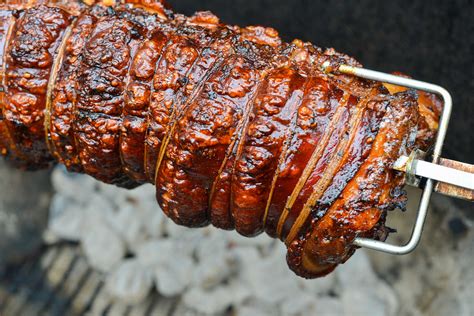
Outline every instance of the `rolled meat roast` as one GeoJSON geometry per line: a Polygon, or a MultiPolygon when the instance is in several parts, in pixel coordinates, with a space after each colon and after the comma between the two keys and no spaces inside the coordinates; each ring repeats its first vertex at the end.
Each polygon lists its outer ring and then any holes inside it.
{"type": "Polygon", "coordinates": [[[70,171],[86,173],[104,182],[130,188],[146,183],[155,184],[157,201],[167,216],[180,225],[200,227],[212,224],[250,237],[264,232],[285,242],[288,248],[287,262],[295,273],[306,278],[323,276],[348,259],[356,249],[351,243],[357,236],[384,240],[390,230],[384,224],[387,211],[405,206],[404,174],[391,169],[395,160],[417,148],[428,149],[436,131],[442,103],[434,96],[341,74],[324,72],[323,63],[335,70],[341,64],[361,66],[357,61],[332,49],[323,49],[302,41],[282,42],[274,29],[256,26],[242,28],[223,24],[210,12],[199,12],[191,17],[175,14],[158,1],[53,1],[8,1],[0,6],[0,61],[1,65],[0,120],[0,152],[14,165],[31,171],[61,163],[70,171]]]}

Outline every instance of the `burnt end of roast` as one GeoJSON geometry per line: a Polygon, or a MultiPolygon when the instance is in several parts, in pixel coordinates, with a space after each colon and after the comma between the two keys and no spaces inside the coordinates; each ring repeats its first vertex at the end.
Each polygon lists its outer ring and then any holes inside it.
{"type": "Polygon", "coordinates": [[[299,275],[308,278],[325,275],[349,258],[355,250],[352,242],[358,235],[383,240],[388,232],[384,224],[386,212],[403,203],[403,175],[390,168],[399,155],[430,145],[439,120],[440,102],[433,96],[340,74],[326,74],[320,65],[328,61],[335,69],[339,64],[361,65],[348,56],[296,40],[291,43],[283,43],[274,29],[262,27],[240,27],[225,25],[209,12],[199,12],[190,17],[172,13],[158,0],[135,1],[88,1],[88,6],[80,2],[46,1],[26,7],[10,0],[0,6],[0,153],[15,165],[30,170],[48,167],[56,162],[64,164],[70,171],[86,173],[104,182],[130,188],[145,183],[155,183],[157,201],[167,216],[180,225],[200,227],[210,224],[251,237],[263,232],[280,239],[288,246],[287,264],[299,275]]]}

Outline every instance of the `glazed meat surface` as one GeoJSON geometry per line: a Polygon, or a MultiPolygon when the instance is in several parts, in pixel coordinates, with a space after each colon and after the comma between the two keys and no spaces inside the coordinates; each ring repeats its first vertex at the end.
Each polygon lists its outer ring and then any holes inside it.
{"type": "Polygon", "coordinates": [[[403,174],[390,169],[395,160],[417,148],[426,149],[432,142],[441,110],[440,101],[433,96],[337,73],[330,74],[321,69],[324,62],[335,70],[341,64],[360,66],[357,61],[332,49],[324,49],[296,40],[291,43],[283,43],[275,30],[259,26],[242,28],[223,24],[210,12],[199,12],[191,17],[175,14],[158,1],[110,1],[8,1],[0,6],[0,58],[1,62],[0,123],[0,151],[13,165],[30,170],[50,167],[59,161],[71,171],[86,173],[104,182],[130,188],[146,183],[155,184],[157,200],[163,211],[178,224],[196,228],[210,224],[251,237],[264,232],[285,242],[288,248],[287,263],[296,274],[308,278],[323,276],[348,259],[356,248],[351,243],[357,236],[385,240],[389,230],[384,224],[387,211],[404,206],[403,174]]]}

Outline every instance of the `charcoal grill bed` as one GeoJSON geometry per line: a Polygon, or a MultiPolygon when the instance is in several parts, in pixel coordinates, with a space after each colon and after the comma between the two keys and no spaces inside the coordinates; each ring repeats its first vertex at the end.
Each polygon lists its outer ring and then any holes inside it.
{"type": "Polygon", "coordinates": [[[179,298],[165,298],[154,292],[148,297],[144,303],[131,306],[118,302],[114,302],[107,293],[104,287],[103,275],[90,268],[78,245],[72,244],[58,244],[44,247],[35,255],[25,260],[20,264],[8,266],[0,274],[0,316],[72,315],[113,315],[142,316],[151,315],[155,316],[176,315],[180,314],[179,298]]]}

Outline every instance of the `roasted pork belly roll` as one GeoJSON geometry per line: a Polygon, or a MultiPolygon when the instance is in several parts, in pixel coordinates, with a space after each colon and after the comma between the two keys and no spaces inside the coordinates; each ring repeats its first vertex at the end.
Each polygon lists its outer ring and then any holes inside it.
{"type": "Polygon", "coordinates": [[[191,17],[173,13],[159,1],[143,1],[26,1],[8,1],[0,6],[1,93],[0,98],[0,151],[13,165],[30,170],[50,167],[55,163],[64,164],[70,171],[86,173],[104,182],[130,188],[146,183],[155,184],[157,201],[165,214],[178,224],[193,227],[211,225],[250,237],[265,232],[272,237],[281,239],[288,247],[287,263],[295,273],[306,278],[323,276],[348,259],[356,248],[351,244],[357,236],[384,240],[390,230],[384,224],[387,212],[405,204],[404,175],[391,169],[397,158],[416,149],[429,147],[436,131],[441,108],[439,100],[431,95],[323,70],[323,63],[335,69],[342,64],[362,66],[351,57],[297,40],[285,44],[274,29],[262,27],[239,27],[222,24],[217,17],[208,12],[200,12],[191,17]]]}

